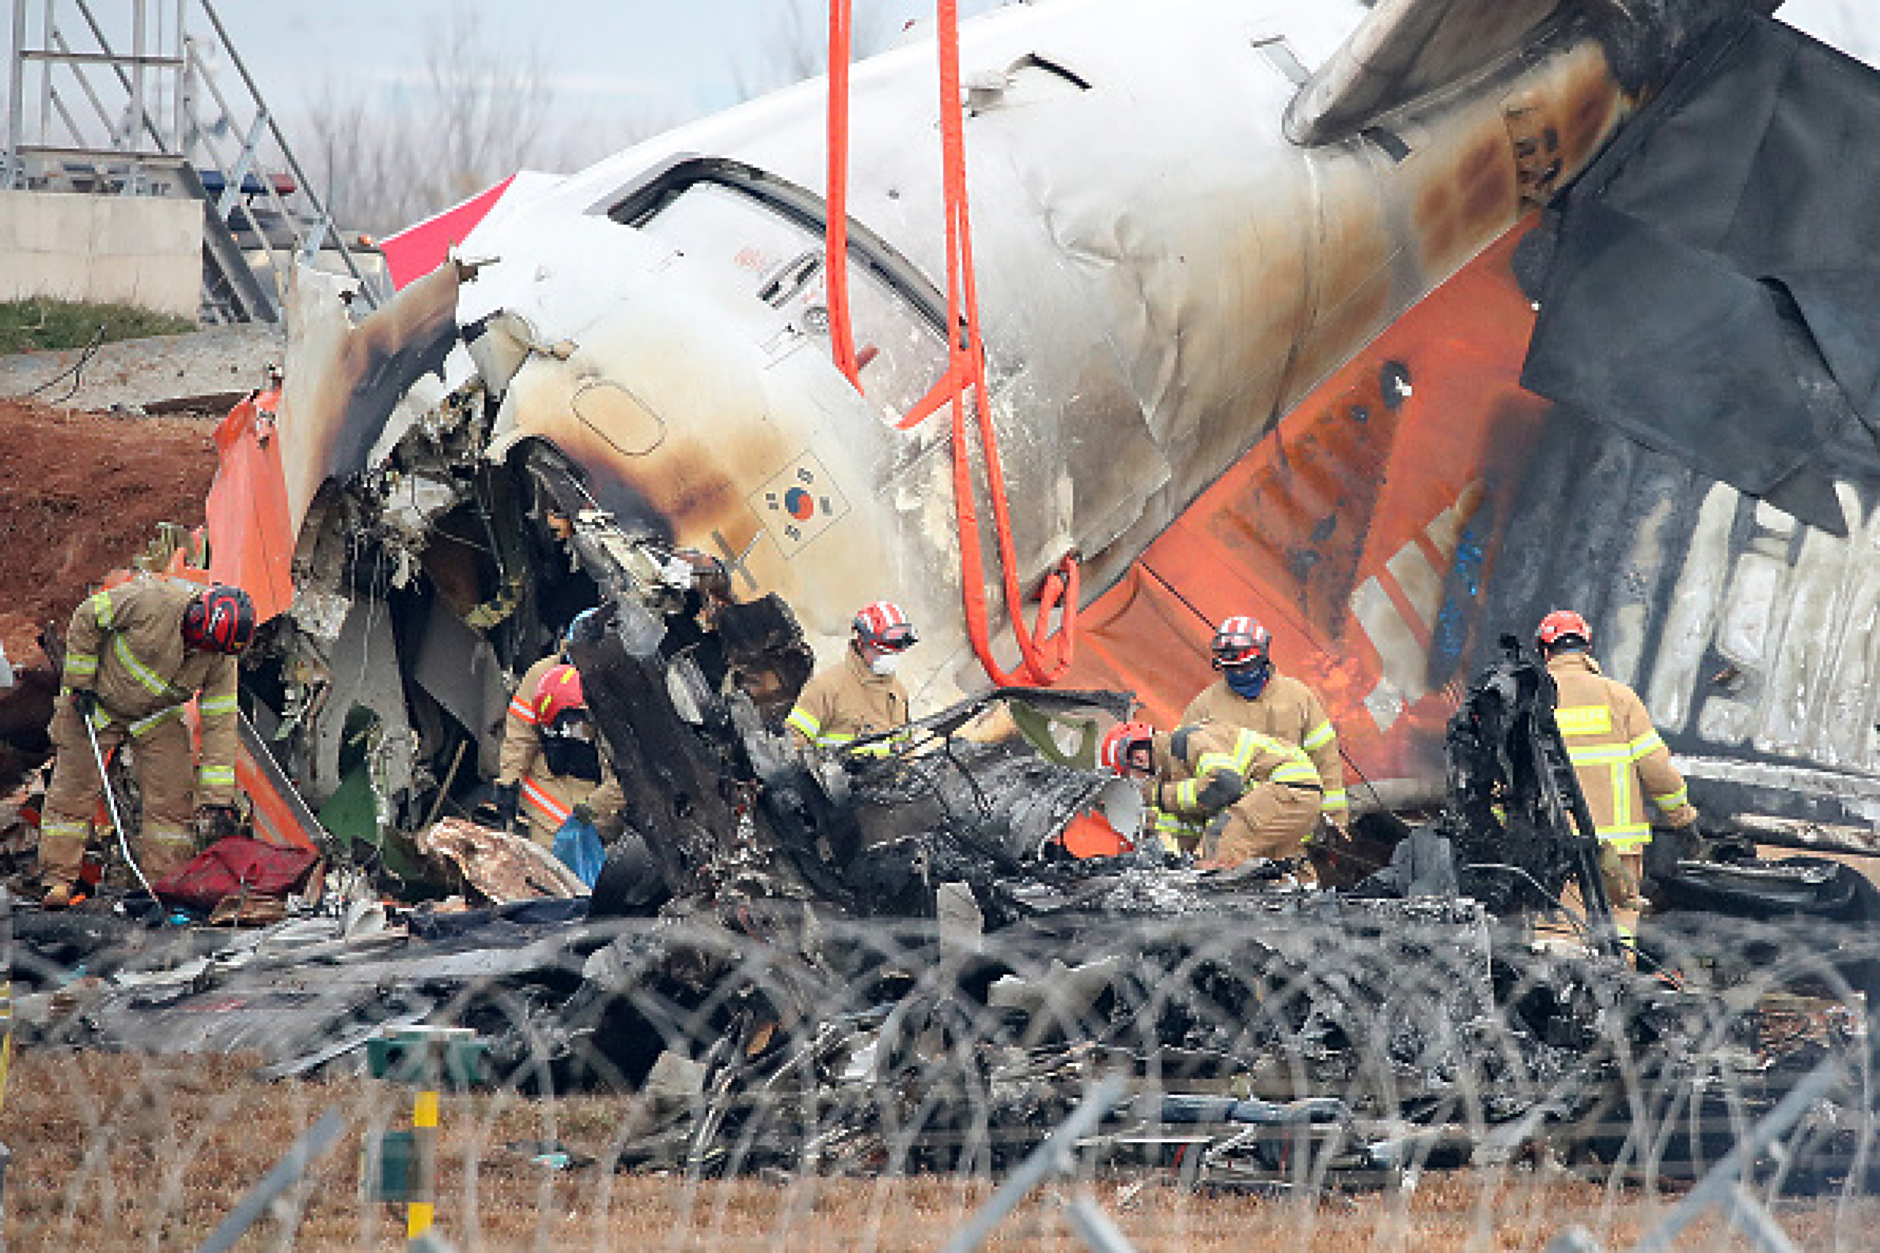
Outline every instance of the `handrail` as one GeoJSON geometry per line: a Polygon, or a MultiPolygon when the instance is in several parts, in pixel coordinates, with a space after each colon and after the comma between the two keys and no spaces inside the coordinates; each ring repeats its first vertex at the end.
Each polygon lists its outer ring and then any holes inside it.
{"type": "MultiPolygon", "coordinates": [[[[320,220],[331,221],[331,215],[306,176],[269,110],[268,127],[300,189],[320,220]]],[[[231,60],[257,104],[265,110],[265,104],[259,89],[229,37],[226,29],[211,0],[199,0],[200,7],[208,17],[231,60]]],[[[335,232],[334,239],[348,272],[359,283],[359,294],[370,308],[378,308],[378,297],[357,266],[356,261],[341,235],[335,232]]]]}
{"type": "MultiPolygon", "coordinates": [[[[117,157],[133,167],[127,192],[144,190],[144,165],[200,160],[225,178],[222,195],[204,195],[205,206],[224,228],[246,229],[255,238],[252,252],[224,247],[205,257],[206,276],[238,261],[280,292],[295,262],[313,258],[330,237],[367,308],[377,308],[381,298],[303,168],[211,0],[172,0],[157,21],[158,45],[148,47],[142,0],[135,14],[135,46],[129,54],[116,50],[88,0],[72,0],[96,51],[84,46],[82,32],[54,0],[44,0],[38,47],[28,47],[27,11],[41,0],[14,0],[14,31],[5,168],[0,170],[0,185],[18,186],[27,174],[27,154],[67,150],[72,144],[98,155],[85,159],[99,179],[109,179],[117,157]],[[184,27],[192,7],[205,17],[247,92],[239,111],[184,27]],[[242,175],[258,166],[259,145],[270,136],[295,181],[304,211],[296,213],[272,178],[263,177],[258,195],[241,195],[242,175]],[[153,112],[145,83],[145,70],[161,72],[172,85],[174,122],[168,126],[153,112]],[[108,65],[129,102],[117,113],[86,70],[108,65]],[[292,239],[276,246],[256,213],[264,205],[279,217],[292,239]],[[36,133],[27,117],[26,76],[32,63],[40,115],[36,133]],[[76,115],[68,105],[69,80],[74,80],[89,109],[76,115]],[[217,132],[226,131],[240,147],[232,161],[222,149],[217,132]],[[71,145],[52,142],[60,127],[71,136],[71,145]],[[109,136],[101,146],[94,135],[97,127],[109,136]],[[173,15],[175,31],[164,30],[173,15]]],[[[205,302],[241,318],[252,313],[223,305],[206,277],[205,302]]],[[[179,184],[185,194],[203,194],[202,179],[188,179],[179,184]]]]}

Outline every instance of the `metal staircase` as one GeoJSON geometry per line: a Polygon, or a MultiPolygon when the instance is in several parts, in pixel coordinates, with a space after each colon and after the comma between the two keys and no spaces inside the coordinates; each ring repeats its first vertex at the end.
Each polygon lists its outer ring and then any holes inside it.
{"type": "Polygon", "coordinates": [[[360,298],[374,308],[387,291],[380,273],[363,269],[302,169],[210,0],[13,0],[5,148],[0,154],[0,192],[13,189],[191,197],[203,204],[203,321],[277,321],[292,266],[330,248],[359,286],[360,298]],[[217,46],[240,81],[226,92],[210,66],[217,46]]]}

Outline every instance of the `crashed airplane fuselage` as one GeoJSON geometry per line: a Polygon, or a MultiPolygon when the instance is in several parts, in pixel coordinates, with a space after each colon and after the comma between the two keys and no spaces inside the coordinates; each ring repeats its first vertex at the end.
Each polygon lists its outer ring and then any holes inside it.
{"type": "MultiPolygon", "coordinates": [[[[1104,587],[1215,478],[1331,370],[1579,169],[1621,122],[1627,101],[1577,4],[1401,5],[1190,2],[1172,9],[1106,2],[1013,8],[965,25],[962,68],[970,89],[966,133],[982,319],[1022,588],[1030,588],[1069,551],[1086,555],[1086,587],[1104,587]],[[1365,19],[1382,49],[1338,46],[1365,19]]],[[[820,655],[839,647],[855,605],[887,593],[908,602],[928,642],[909,662],[910,686],[939,698],[980,683],[964,631],[949,433],[943,416],[898,429],[946,369],[943,194],[931,44],[916,44],[857,66],[850,104],[850,271],[861,393],[831,363],[823,265],[824,86],[810,83],[650,141],[490,216],[461,245],[460,256],[490,260],[457,296],[455,317],[470,350],[443,363],[447,386],[478,374],[499,408],[487,452],[496,458],[527,439],[548,440],[584,469],[596,502],[621,520],[725,559],[741,595],[775,591],[794,605],[820,655]]],[[[382,357],[423,356],[404,335],[345,353],[346,395],[317,360],[291,370],[280,419],[299,462],[289,466],[289,515],[298,521],[325,479],[383,442],[367,414],[391,409],[382,357]]]]}
{"type": "MultiPolygon", "coordinates": [[[[983,332],[1020,588],[1080,553],[1085,602],[1111,587],[1079,687],[1130,687],[1163,719],[1201,685],[1206,657],[1170,637],[1251,605],[1283,622],[1281,662],[1315,679],[1370,777],[1437,776],[1446,689],[1504,621],[1482,630],[1484,608],[1525,613],[1540,591],[1493,567],[1527,462],[1509,447],[1535,439],[1536,401],[1516,413],[1474,392],[1452,410],[1440,368],[1512,370],[1470,337],[1483,328],[1524,345],[1527,326],[1506,250],[1482,254],[1588,164],[1691,42],[1745,6],[1697,0],[1634,22],[1603,4],[1429,0],[1308,6],[1190,1],[1172,9],[1093,1],[1007,9],[963,27],[967,165],[983,332]],[[1223,507],[1247,543],[1202,553],[1216,564],[1146,563],[1223,474],[1266,458],[1291,478],[1282,490],[1223,507]],[[1262,437],[1323,410],[1378,456],[1340,464],[1339,447],[1262,437]],[[1473,320],[1424,321],[1432,288],[1496,266],[1473,320]],[[1394,335],[1425,350],[1374,363],[1361,355],[1394,335]],[[1371,474],[1366,502],[1314,479],[1371,474]],[[1291,536],[1268,573],[1254,541],[1291,536]],[[1407,467],[1396,450],[1415,437],[1430,451],[1407,467]]],[[[623,536],[716,560],[728,601],[786,600],[819,658],[834,658],[856,604],[887,594],[907,604],[924,634],[905,671],[919,708],[984,685],[961,600],[969,584],[999,605],[1000,570],[962,570],[955,457],[983,470],[987,448],[958,449],[942,415],[905,423],[947,369],[946,212],[930,44],[920,43],[859,65],[850,95],[848,260],[860,390],[833,365],[824,259],[825,87],[812,83],[676,131],[495,209],[444,265],[357,326],[304,275],[277,427],[260,424],[284,483],[268,524],[285,537],[262,559],[217,534],[217,571],[244,583],[322,642],[306,674],[282,673],[273,712],[309,745],[300,779],[319,802],[338,787],[345,719],[362,707],[390,731],[379,791],[424,790],[447,775],[452,735],[407,723],[397,691],[408,672],[463,729],[488,773],[505,680],[548,647],[551,625],[593,597],[595,576],[547,532],[547,510],[605,512],[623,536]],[[371,612],[388,587],[422,587],[426,605],[416,626],[371,612]],[[348,693],[318,694],[332,674],[353,675],[348,693]]]]}

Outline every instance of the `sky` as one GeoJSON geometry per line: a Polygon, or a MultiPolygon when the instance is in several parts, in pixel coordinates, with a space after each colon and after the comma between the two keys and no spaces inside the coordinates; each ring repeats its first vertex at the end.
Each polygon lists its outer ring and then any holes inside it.
{"type": "MultiPolygon", "coordinates": [[[[277,0],[221,0],[218,8],[241,55],[264,82],[282,87],[276,110],[286,115],[330,78],[360,84],[395,85],[421,74],[427,37],[459,15],[473,12],[496,45],[541,58],[558,93],[579,113],[607,114],[638,110],[677,121],[737,103],[740,68],[759,65],[783,18],[778,11],[796,5],[816,31],[827,30],[824,0],[452,0],[329,0],[317,5],[283,5],[277,0]]],[[[934,0],[856,0],[857,20],[888,36],[911,18],[931,17],[934,0]]],[[[962,15],[982,12],[1008,0],[959,0],[962,15]]]]}
{"type": "MultiPolygon", "coordinates": [[[[421,62],[426,33],[449,21],[452,11],[474,10],[507,48],[537,49],[552,62],[565,90],[601,98],[675,102],[694,112],[731,103],[737,59],[759,55],[774,12],[792,0],[413,0],[328,0],[318,5],[283,5],[277,0],[223,0],[218,7],[244,57],[274,80],[301,85],[328,73],[389,82],[421,62]]],[[[1839,45],[1865,41],[1870,62],[1880,58],[1880,8],[1865,0],[1788,0],[1781,17],[1839,45]]],[[[933,0],[855,0],[859,19],[891,24],[933,14],[933,0]]],[[[999,0],[960,0],[963,14],[985,10],[999,0]]],[[[818,0],[801,0],[801,7],[818,20],[825,7],[818,0]]]]}
{"type": "MultiPolygon", "coordinates": [[[[815,29],[824,21],[824,0],[527,0],[326,0],[319,4],[283,4],[278,0],[220,0],[218,7],[241,54],[258,76],[277,113],[290,117],[329,80],[360,90],[409,83],[421,74],[426,40],[458,14],[473,13],[493,46],[538,56],[569,113],[601,119],[638,116],[674,123],[736,102],[741,78],[762,61],[780,23],[778,11],[795,4],[815,29]]],[[[1782,18],[1880,66],[1880,4],[1873,0],[1788,0],[1782,18]]],[[[934,0],[855,0],[858,22],[872,22],[885,34],[911,18],[932,16],[934,0]]],[[[964,15],[983,11],[1005,0],[960,0],[964,15]]]]}
{"type": "MultiPolygon", "coordinates": [[[[467,17],[480,24],[482,44],[494,55],[536,60],[555,97],[557,117],[581,136],[550,169],[585,163],[657,130],[735,103],[778,57],[775,44],[792,10],[816,39],[825,27],[825,0],[323,0],[216,0],[234,43],[292,142],[312,102],[339,89],[396,110],[424,77],[426,49],[436,44],[438,32],[467,17]]],[[[1789,0],[1780,14],[1785,20],[1880,67],[1880,0],[1789,0]]],[[[879,39],[889,39],[910,18],[931,19],[935,0],[854,0],[858,25],[869,25],[879,39]]],[[[1017,0],[959,0],[962,14],[969,16],[1017,0]]]]}

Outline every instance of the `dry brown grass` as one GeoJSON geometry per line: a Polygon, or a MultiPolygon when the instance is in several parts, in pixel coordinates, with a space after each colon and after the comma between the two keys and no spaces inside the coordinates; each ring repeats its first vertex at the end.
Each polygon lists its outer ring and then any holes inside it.
{"type": "MultiPolygon", "coordinates": [[[[294,1248],[403,1248],[402,1210],[358,1199],[362,1127],[373,1118],[393,1127],[408,1125],[410,1091],[370,1081],[264,1084],[248,1078],[249,1062],[224,1058],[158,1059],[111,1054],[29,1050],[15,1060],[0,1129],[14,1156],[6,1182],[6,1235],[9,1249],[193,1248],[326,1108],[338,1105],[351,1119],[350,1131],[312,1174],[294,1248]]],[[[506,1144],[555,1138],[581,1153],[601,1154],[622,1113],[620,1099],[589,1096],[551,1101],[483,1095],[445,1098],[438,1229],[460,1249],[717,1249],[911,1250],[937,1248],[992,1192],[990,1183],[937,1178],[687,1181],[675,1175],[546,1170],[506,1144]]],[[[1141,1250],[1355,1249],[1538,1249],[1567,1224],[1586,1224],[1608,1248],[1629,1246],[1670,1203],[1561,1176],[1478,1172],[1427,1175],[1412,1194],[1329,1197],[1313,1203],[1181,1192],[1160,1175],[1097,1184],[1097,1199],[1141,1250]]],[[[1844,1207],[1825,1201],[1783,1210],[1790,1237],[1809,1248],[1868,1248],[1880,1207],[1866,1200],[1844,1207]]],[[[1061,1192],[1036,1195],[1001,1227],[994,1249],[1081,1250],[1060,1216],[1061,1192]]],[[[1713,1225],[1691,1234],[1685,1248],[1743,1247],[1713,1225]]],[[[243,1248],[280,1248],[280,1225],[268,1219],[251,1232],[243,1248]]]]}

